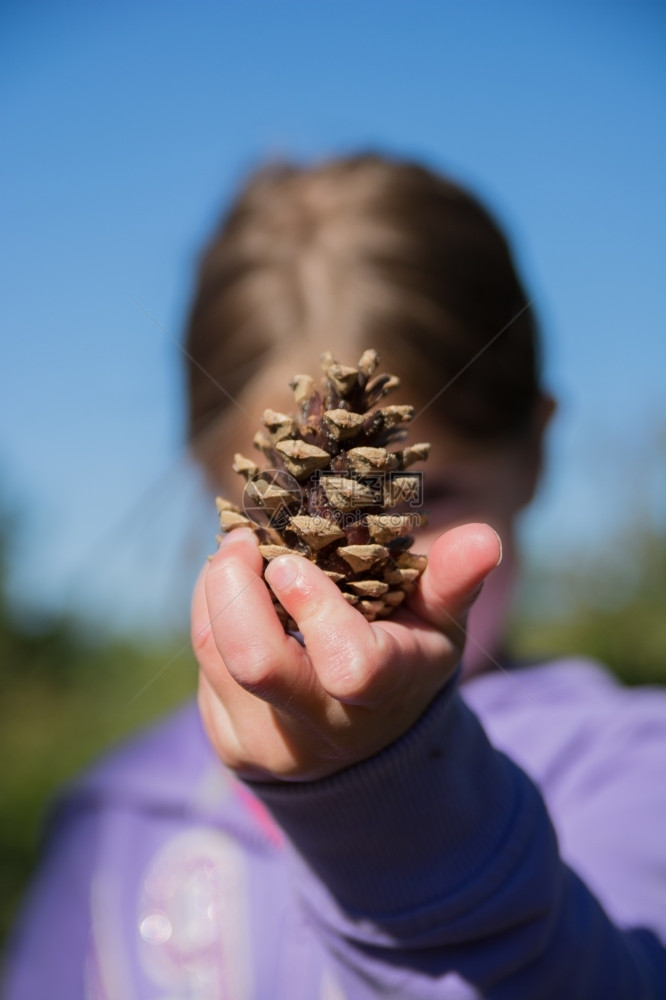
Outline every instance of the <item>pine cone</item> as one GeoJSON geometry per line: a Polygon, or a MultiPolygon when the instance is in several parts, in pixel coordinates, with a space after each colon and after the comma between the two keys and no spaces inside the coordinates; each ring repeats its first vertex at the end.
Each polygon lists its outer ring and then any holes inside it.
{"type": "MultiPolygon", "coordinates": [[[[253,460],[236,453],[232,468],[246,480],[241,508],[221,498],[216,500],[223,532],[245,525],[256,531],[265,566],[273,557],[295,551],[316,563],[340,588],[344,597],[369,620],[388,617],[413,590],[428,560],[409,551],[414,541],[409,530],[425,523],[425,515],[412,509],[421,506],[421,473],[405,473],[409,466],[428,457],[429,444],[421,443],[390,452],[386,446],[406,438],[405,425],[415,416],[412,406],[375,406],[382,398],[400,385],[398,377],[387,374],[374,375],[379,360],[376,350],[366,350],[355,368],[338,364],[329,352],[321,357],[324,374],[319,389],[309,375],[296,375],[290,382],[299,411],[298,417],[266,409],[261,420],[269,433],[257,433],[254,442],[271,466],[262,470],[253,460]]],[[[276,612],[286,630],[298,628],[274,597],[276,612]]]]}

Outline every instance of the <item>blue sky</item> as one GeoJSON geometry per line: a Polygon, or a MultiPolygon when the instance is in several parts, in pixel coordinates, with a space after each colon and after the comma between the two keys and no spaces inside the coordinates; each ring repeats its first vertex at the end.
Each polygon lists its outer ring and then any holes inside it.
{"type": "Polygon", "coordinates": [[[370,147],[418,157],[468,183],[491,205],[509,231],[528,286],[536,299],[547,342],[547,381],[561,402],[551,441],[551,469],[523,530],[532,557],[579,558],[642,520],[658,518],[659,452],[663,447],[665,216],[665,6],[657,3],[419,0],[172,2],[25,2],[4,5],[0,17],[3,158],[1,278],[0,463],[4,500],[21,514],[12,557],[12,593],[29,614],[73,604],[112,622],[182,622],[192,578],[215,533],[215,518],[183,453],[181,370],[178,349],[197,250],[245,171],[268,156],[316,157],[370,147]]]}

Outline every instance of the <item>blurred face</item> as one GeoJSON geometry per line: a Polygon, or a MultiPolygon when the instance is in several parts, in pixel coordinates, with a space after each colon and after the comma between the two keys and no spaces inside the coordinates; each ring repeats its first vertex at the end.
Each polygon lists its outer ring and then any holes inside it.
{"type": "Polygon", "coordinates": [[[537,462],[524,442],[493,447],[464,443],[424,416],[415,425],[409,439],[431,441],[430,456],[423,470],[424,510],[428,516],[428,526],[416,532],[413,551],[426,553],[437,536],[447,529],[464,523],[483,522],[494,528],[502,540],[503,553],[500,565],[487,579],[468,619],[467,638],[463,660],[464,676],[495,668],[493,661],[501,655],[506,623],[517,575],[517,558],[514,527],[517,513],[531,499],[537,475],[537,462]]]}

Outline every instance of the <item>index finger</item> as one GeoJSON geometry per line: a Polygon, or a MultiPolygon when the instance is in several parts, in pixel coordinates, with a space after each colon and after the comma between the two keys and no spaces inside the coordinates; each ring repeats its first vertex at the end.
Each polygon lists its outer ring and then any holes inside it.
{"type": "MultiPolygon", "coordinates": [[[[304,652],[296,640],[286,635],[273,606],[269,592],[261,578],[262,560],[254,536],[242,529],[234,529],[210,563],[203,579],[203,588],[210,632],[219,656],[218,663],[204,662],[202,666],[211,684],[221,696],[227,685],[227,673],[238,684],[265,700],[278,704],[285,699],[292,698],[303,682],[304,652]]],[[[198,597],[199,614],[205,614],[198,597]]]]}

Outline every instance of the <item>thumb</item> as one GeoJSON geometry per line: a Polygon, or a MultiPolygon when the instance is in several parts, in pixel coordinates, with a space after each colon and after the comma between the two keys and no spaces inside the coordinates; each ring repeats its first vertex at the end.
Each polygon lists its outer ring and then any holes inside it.
{"type": "Polygon", "coordinates": [[[410,610],[439,630],[447,634],[458,644],[461,629],[486,577],[501,561],[502,547],[499,535],[488,525],[479,523],[463,525],[452,529],[439,536],[431,547],[428,557],[428,564],[409,603],[410,610]]]}

